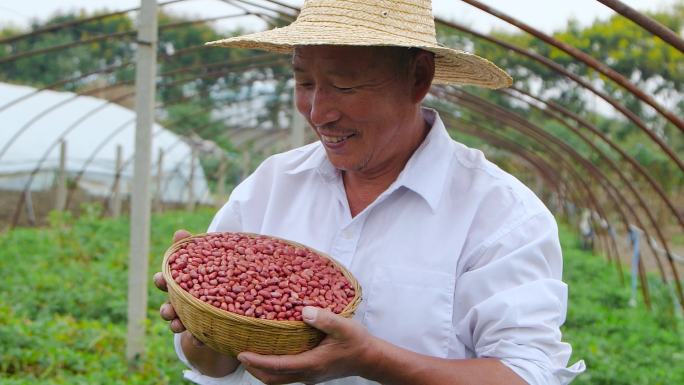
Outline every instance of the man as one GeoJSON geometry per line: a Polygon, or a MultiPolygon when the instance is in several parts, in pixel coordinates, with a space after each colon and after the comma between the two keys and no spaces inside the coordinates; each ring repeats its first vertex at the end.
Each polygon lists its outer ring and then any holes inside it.
{"type": "MultiPolygon", "coordinates": [[[[175,333],[177,354],[191,369],[185,376],[198,384],[278,384],[298,382],[353,385],[368,384],[566,384],[585,368],[582,362],[565,369],[571,350],[561,339],[559,328],[566,313],[566,287],[561,281],[562,261],[555,220],[538,199],[518,181],[484,159],[481,153],[452,141],[436,112],[420,106],[432,83],[471,84],[494,88],[510,85],[510,77],[483,58],[437,45],[430,2],[307,0],[296,22],[288,27],[220,41],[217,45],[293,52],[297,107],[321,141],[267,159],[250,177],[233,191],[230,199],[213,220],[208,231],[243,231],[273,235],[294,240],[330,254],[355,274],[364,290],[364,300],[351,320],[308,306],[303,311],[304,321],[328,334],[321,344],[310,351],[290,356],[264,356],[244,351],[236,358],[220,355],[197,341],[185,329],[168,303],[159,310],[175,333]]],[[[163,290],[165,282],[157,273],[155,281],[163,290]]],[[[176,240],[189,235],[177,231],[176,240]]]]}

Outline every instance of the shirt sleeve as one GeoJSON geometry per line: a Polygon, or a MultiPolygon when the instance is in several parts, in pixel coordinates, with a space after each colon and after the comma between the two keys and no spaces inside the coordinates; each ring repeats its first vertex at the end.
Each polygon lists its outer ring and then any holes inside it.
{"type": "Polygon", "coordinates": [[[243,229],[241,218],[239,211],[239,202],[230,199],[215,215],[206,232],[232,231],[235,232],[242,231],[243,229]]]}
{"type": "Polygon", "coordinates": [[[572,352],[570,345],[561,341],[560,327],[564,322],[567,309],[567,286],[561,281],[562,271],[562,258],[555,220],[549,212],[543,212],[521,219],[508,228],[494,234],[470,256],[465,259],[466,267],[463,274],[456,280],[455,301],[456,336],[478,357],[497,358],[531,385],[566,385],[576,376],[585,370],[584,362],[580,361],[569,368],[565,368],[572,352]]]}
{"type": "Polygon", "coordinates": [[[219,378],[212,377],[201,374],[195,367],[190,364],[183,351],[181,345],[181,333],[174,334],[174,345],[176,353],[180,361],[184,363],[189,369],[183,371],[184,378],[198,385],[245,385],[249,384],[245,380],[245,371],[243,366],[240,364],[234,372],[226,376],[219,378]]]}

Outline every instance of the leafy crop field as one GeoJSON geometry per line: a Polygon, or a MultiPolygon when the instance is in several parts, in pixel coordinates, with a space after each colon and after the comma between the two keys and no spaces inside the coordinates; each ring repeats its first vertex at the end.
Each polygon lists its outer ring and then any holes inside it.
{"type": "MultiPolygon", "coordinates": [[[[171,334],[158,316],[158,308],[165,298],[150,282],[149,315],[147,350],[139,371],[130,373],[124,358],[125,344],[128,242],[127,218],[100,220],[97,212],[90,210],[79,219],[53,215],[47,229],[19,229],[0,236],[0,384],[182,384],[182,365],[177,362],[171,343],[171,334]]],[[[601,258],[579,250],[575,236],[563,228],[561,235],[565,254],[565,278],[570,286],[570,308],[563,337],[574,346],[572,362],[582,357],[590,369],[573,384],[628,384],[633,385],[684,384],[684,338],[680,320],[671,310],[672,301],[666,288],[653,279],[651,290],[654,301],[654,311],[649,313],[641,304],[636,307],[628,307],[629,289],[620,285],[615,269],[601,258]]],[[[169,244],[173,231],[180,227],[197,233],[205,229],[212,215],[211,211],[202,210],[195,213],[170,212],[153,218],[150,274],[158,270],[162,253],[169,244]]]]}

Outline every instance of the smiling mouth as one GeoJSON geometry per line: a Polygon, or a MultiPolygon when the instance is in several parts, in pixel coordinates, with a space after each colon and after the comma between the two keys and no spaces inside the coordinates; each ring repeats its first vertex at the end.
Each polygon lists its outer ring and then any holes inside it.
{"type": "Polygon", "coordinates": [[[329,136],[321,134],[321,140],[325,143],[334,144],[342,142],[350,138],[356,134],[352,134],[344,136],[329,136]]]}

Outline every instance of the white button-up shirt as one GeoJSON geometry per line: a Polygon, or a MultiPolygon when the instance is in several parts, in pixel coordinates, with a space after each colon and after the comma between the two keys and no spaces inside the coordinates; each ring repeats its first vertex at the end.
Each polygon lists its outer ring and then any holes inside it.
{"type": "MultiPolygon", "coordinates": [[[[304,244],[329,254],[347,267],[361,283],[364,298],[354,317],[374,335],[394,344],[422,354],[451,359],[486,357],[498,358],[530,384],[547,385],[568,383],[585,368],[582,361],[566,369],[572,347],[562,342],[559,328],[566,318],[567,286],[561,281],[562,259],[555,220],[539,199],[519,181],[485,159],[482,153],[451,140],[437,112],[424,108],[423,115],[433,127],[393,184],[355,218],[351,216],[340,172],[330,163],[320,142],[315,143],[270,157],[248,178],[235,189],[226,205],[217,214],[207,231],[243,231],[277,236],[304,244]]],[[[190,367],[184,376],[198,384],[213,385],[262,384],[241,368],[223,379],[209,379],[190,367]]],[[[365,385],[374,383],[358,376],[326,382],[326,385],[365,385]]],[[[181,360],[187,363],[176,336],[176,349],[181,360]]]]}

